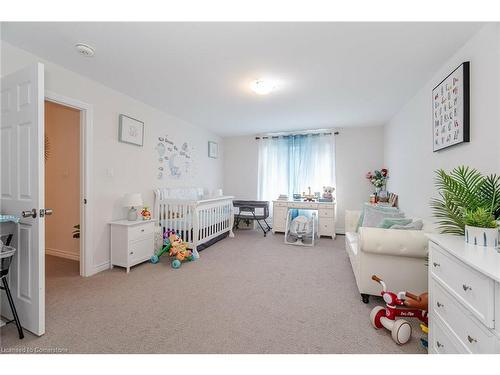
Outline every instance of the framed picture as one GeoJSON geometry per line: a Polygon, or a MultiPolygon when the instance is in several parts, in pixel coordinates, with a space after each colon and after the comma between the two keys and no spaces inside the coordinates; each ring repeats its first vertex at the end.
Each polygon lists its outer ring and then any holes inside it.
{"type": "Polygon", "coordinates": [[[136,145],[142,147],[144,139],[144,124],[143,122],[120,113],[119,118],[119,141],[125,143],[136,145]]]}
{"type": "Polygon", "coordinates": [[[218,144],[215,142],[209,141],[208,144],[208,155],[210,158],[214,158],[217,159],[218,157],[218,144]]]}
{"type": "Polygon", "coordinates": [[[469,142],[470,138],[470,117],[469,80],[470,62],[464,62],[452,72],[432,90],[432,110],[433,132],[433,151],[435,152],[454,145],[465,142],[469,142]]]}

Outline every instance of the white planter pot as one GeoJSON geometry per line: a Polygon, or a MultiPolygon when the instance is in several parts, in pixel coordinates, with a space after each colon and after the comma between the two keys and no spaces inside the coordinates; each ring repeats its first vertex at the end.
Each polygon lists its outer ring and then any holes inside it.
{"type": "Polygon", "coordinates": [[[488,247],[492,247],[497,248],[499,241],[499,228],[486,228],[476,227],[465,225],[465,242],[469,244],[474,245],[488,247]]]}

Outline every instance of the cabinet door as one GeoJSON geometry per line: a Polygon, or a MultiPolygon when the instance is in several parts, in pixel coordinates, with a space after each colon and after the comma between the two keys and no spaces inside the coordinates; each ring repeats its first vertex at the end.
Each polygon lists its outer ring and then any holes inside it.
{"type": "Polygon", "coordinates": [[[284,231],[285,230],[286,220],[287,208],[285,207],[275,207],[273,213],[273,229],[276,230],[280,230],[284,231]]]}
{"type": "Polygon", "coordinates": [[[136,241],[132,241],[129,246],[129,264],[133,265],[135,262],[139,262],[149,258],[153,255],[154,251],[154,245],[153,236],[150,236],[136,241]]]}

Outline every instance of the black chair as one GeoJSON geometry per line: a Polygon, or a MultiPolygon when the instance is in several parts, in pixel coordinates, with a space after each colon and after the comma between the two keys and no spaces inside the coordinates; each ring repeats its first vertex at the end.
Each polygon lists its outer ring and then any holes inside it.
{"type": "Polygon", "coordinates": [[[7,297],[14,319],[6,322],[6,325],[10,323],[15,322],[18,332],[20,340],[24,338],[24,334],[23,329],[21,325],[9,287],[7,279],[9,268],[14,254],[16,250],[8,245],[9,245],[12,239],[12,235],[9,235],[2,238],[2,240],[5,240],[6,245],[0,247],[0,278],[2,282],[2,286],[0,286],[0,290],[5,290],[7,297]]]}
{"type": "Polygon", "coordinates": [[[241,219],[248,224],[252,221],[257,221],[264,234],[264,238],[268,232],[272,230],[266,220],[269,216],[269,202],[265,201],[257,201],[237,200],[233,200],[233,206],[239,209],[239,212],[234,215],[235,219],[234,225],[234,229],[238,229],[241,219]],[[255,213],[257,209],[259,212],[255,213]]]}

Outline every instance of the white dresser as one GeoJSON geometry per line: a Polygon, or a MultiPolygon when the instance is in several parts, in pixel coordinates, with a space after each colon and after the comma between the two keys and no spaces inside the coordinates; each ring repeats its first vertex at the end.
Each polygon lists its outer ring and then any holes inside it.
{"type": "Polygon", "coordinates": [[[132,221],[124,220],[114,221],[110,223],[111,229],[111,268],[116,265],[117,266],[125,267],[128,273],[131,267],[145,261],[149,260],[154,253],[154,229],[155,219],[145,221],[143,220],[132,221]]]}
{"type": "Polygon", "coordinates": [[[430,234],[429,255],[429,352],[436,354],[469,353],[500,353],[500,254],[495,249],[469,245],[464,244],[464,237],[446,235],[430,234]]]}
{"type": "Polygon", "coordinates": [[[336,230],[335,226],[336,222],[335,206],[335,202],[311,202],[289,201],[274,200],[273,203],[273,233],[280,232],[285,232],[287,215],[289,209],[312,209],[318,211],[318,231],[320,236],[330,236],[333,240],[336,235],[336,230]]]}

